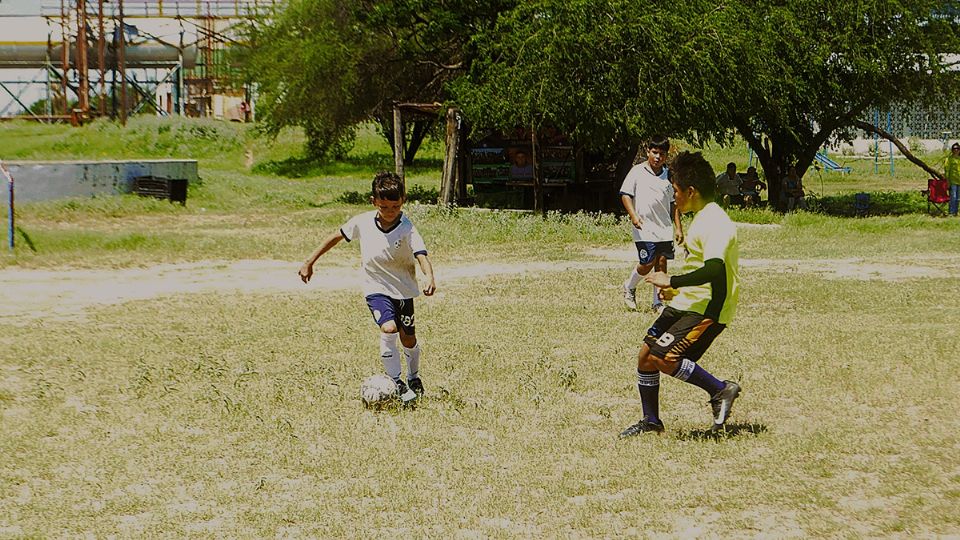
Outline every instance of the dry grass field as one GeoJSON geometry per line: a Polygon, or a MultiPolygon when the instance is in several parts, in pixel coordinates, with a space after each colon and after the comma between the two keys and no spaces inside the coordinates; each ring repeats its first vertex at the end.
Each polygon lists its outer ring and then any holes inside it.
{"type": "Polygon", "coordinates": [[[339,246],[321,260],[309,287],[296,280],[298,262],[347,216],[367,208],[336,202],[338,192],[362,189],[366,176],[296,179],[242,170],[209,157],[204,180],[183,209],[126,198],[24,206],[18,219],[33,243],[0,261],[0,538],[146,537],[287,538],[580,538],[629,537],[801,538],[952,537],[960,536],[960,419],[960,311],[960,221],[915,214],[851,219],[809,214],[738,213],[743,283],[739,315],[701,361],[709,370],[744,386],[725,436],[705,436],[710,411],[702,391],[667,377],[661,381],[665,434],[618,441],[617,434],[641,414],[635,382],[635,354],[654,313],[625,311],[618,288],[631,264],[625,224],[618,216],[537,216],[413,205],[408,209],[431,249],[439,291],[416,302],[426,396],[414,407],[371,412],[360,405],[359,381],[380,369],[376,333],[351,272],[359,260],[354,246],[339,246]]]}

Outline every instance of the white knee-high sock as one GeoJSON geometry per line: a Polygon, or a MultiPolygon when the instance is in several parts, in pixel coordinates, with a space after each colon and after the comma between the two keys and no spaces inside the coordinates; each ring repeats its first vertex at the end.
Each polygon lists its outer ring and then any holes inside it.
{"type": "Polygon", "coordinates": [[[628,289],[635,289],[643,277],[637,270],[635,266],[630,276],[624,285],[628,289]]]}
{"type": "Polygon", "coordinates": [[[407,363],[407,377],[408,379],[418,378],[419,372],[421,349],[419,342],[413,346],[415,347],[409,348],[403,347],[403,353],[407,363]]]}
{"type": "Polygon", "coordinates": [[[380,335],[380,348],[381,358],[386,374],[396,381],[400,380],[401,366],[397,345],[398,333],[381,333],[380,335]]]}

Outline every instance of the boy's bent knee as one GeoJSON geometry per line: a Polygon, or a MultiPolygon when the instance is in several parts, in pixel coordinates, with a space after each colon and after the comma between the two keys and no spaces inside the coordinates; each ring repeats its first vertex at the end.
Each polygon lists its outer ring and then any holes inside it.
{"type": "Polygon", "coordinates": [[[415,335],[409,335],[402,332],[400,334],[400,341],[403,346],[407,348],[414,348],[417,344],[417,339],[415,335]]]}
{"type": "Polygon", "coordinates": [[[647,370],[657,369],[659,371],[671,376],[676,372],[679,362],[673,360],[669,360],[650,354],[647,357],[647,370]]]}
{"type": "Polygon", "coordinates": [[[388,321],[383,323],[380,327],[381,331],[384,333],[394,334],[398,332],[398,328],[395,321],[388,321]]]}

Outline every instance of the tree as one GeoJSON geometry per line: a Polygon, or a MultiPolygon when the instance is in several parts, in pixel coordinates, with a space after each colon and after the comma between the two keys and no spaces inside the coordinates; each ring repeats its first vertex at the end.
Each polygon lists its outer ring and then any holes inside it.
{"type": "Polygon", "coordinates": [[[249,45],[238,52],[243,71],[258,85],[260,119],[267,132],[276,133],[285,126],[302,126],[307,136],[307,153],[313,157],[321,157],[342,148],[345,141],[351,140],[353,126],[366,118],[363,112],[371,106],[371,96],[359,90],[358,66],[367,47],[362,33],[351,31],[353,20],[351,11],[335,0],[292,0],[268,19],[254,21],[245,29],[249,45]]]}
{"type": "Polygon", "coordinates": [[[956,76],[946,54],[960,51],[956,19],[941,14],[946,2],[925,0],[827,3],[807,0],[744,2],[738,16],[750,25],[752,40],[742,40],[735,46],[744,74],[751,82],[743,85],[741,96],[725,95],[720,107],[727,112],[730,124],[746,139],[758,158],[770,183],[771,201],[779,194],[779,180],[789,164],[795,164],[801,175],[808,169],[822,145],[833,138],[848,139],[869,110],[904,103],[943,104],[957,95],[956,76]]]}
{"type": "MultiPolygon", "coordinates": [[[[467,70],[472,57],[468,45],[473,34],[490,25],[498,12],[515,4],[517,0],[478,0],[451,4],[443,0],[360,0],[356,2],[337,0],[292,0],[269,18],[250,25],[246,30],[250,45],[241,53],[249,78],[259,84],[263,125],[272,133],[287,125],[304,126],[308,136],[308,149],[315,155],[325,154],[352,137],[353,129],[359,122],[373,120],[380,123],[382,132],[393,145],[392,107],[395,102],[441,102],[447,99],[446,84],[467,70]]],[[[405,161],[410,164],[432,122],[418,120],[407,134],[405,161]]]]}
{"type": "Polygon", "coordinates": [[[858,119],[869,109],[901,102],[941,103],[957,94],[954,72],[944,53],[960,51],[956,17],[944,14],[945,2],[880,0],[865,4],[806,0],[743,0],[720,3],[697,0],[678,0],[664,7],[633,0],[533,0],[501,16],[496,26],[475,39],[479,54],[468,77],[455,84],[456,96],[474,122],[505,128],[520,121],[529,124],[551,123],[589,145],[604,146],[636,141],[659,131],[701,143],[709,139],[727,143],[738,132],[756,153],[770,185],[771,200],[778,200],[780,177],[792,163],[803,175],[820,147],[833,137],[850,137],[858,119]]]}

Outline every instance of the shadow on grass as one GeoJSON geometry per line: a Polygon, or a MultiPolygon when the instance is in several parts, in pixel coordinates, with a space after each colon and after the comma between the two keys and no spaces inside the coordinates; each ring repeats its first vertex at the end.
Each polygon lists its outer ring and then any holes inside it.
{"type": "Polygon", "coordinates": [[[20,234],[24,241],[32,252],[36,253],[37,249],[33,241],[26,231],[19,227],[15,227],[15,230],[20,234]]]}
{"type": "Polygon", "coordinates": [[[714,431],[710,429],[697,429],[679,433],[677,438],[681,440],[694,440],[692,441],[707,440],[720,441],[749,434],[756,435],[767,432],[768,428],[764,424],[758,423],[727,423],[723,430],[714,431]]]}
{"type": "Polygon", "coordinates": [[[869,202],[866,208],[859,208],[855,202],[855,194],[845,194],[821,197],[818,201],[818,212],[827,215],[839,217],[895,216],[926,213],[926,198],[918,191],[904,192],[868,192],[869,202]]]}
{"type": "MultiPolygon", "coordinates": [[[[273,160],[257,163],[253,168],[253,172],[260,174],[267,174],[290,178],[297,178],[338,175],[350,175],[371,176],[372,171],[385,170],[393,170],[394,166],[393,156],[389,154],[372,153],[362,155],[350,156],[342,160],[323,159],[299,156],[278,160],[273,160]]],[[[406,166],[409,172],[414,172],[421,169],[438,169],[442,167],[442,159],[421,158],[416,160],[415,164],[406,166]]]]}

